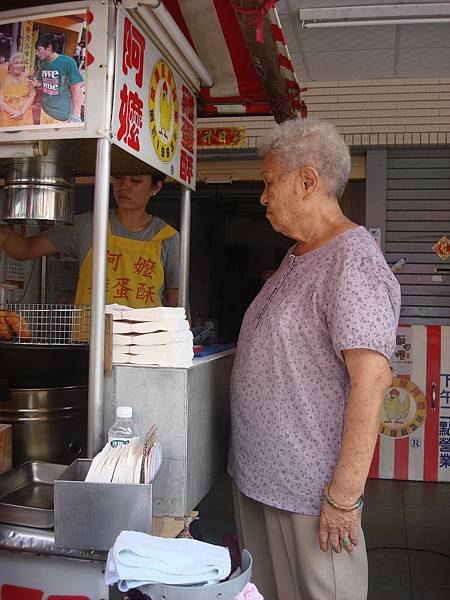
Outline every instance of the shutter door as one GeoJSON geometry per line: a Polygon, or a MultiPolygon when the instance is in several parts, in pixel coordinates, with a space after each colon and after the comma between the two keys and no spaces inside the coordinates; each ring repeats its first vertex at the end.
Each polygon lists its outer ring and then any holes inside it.
{"type": "Polygon", "coordinates": [[[421,324],[450,324],[450,260],[444,262],[431,248],[443,235],[450,237],[450,149],[410,150],[389,150],[387,157],[386,256],[389,264],[394,264],[400,257],[405,257],[408,262],[397,276],[402,288],[402,303],[401,322],[421,324]]]}

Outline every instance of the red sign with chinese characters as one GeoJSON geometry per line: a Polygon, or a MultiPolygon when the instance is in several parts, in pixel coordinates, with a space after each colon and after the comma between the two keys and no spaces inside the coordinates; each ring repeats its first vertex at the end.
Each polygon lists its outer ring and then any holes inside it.
{"type": "Polygon", "coordinates": [[[196,101],[194,93],[140,27],[126,11],[119,11],[117,35],[115,90],[113,113],[113,139],[114,143],[153,167],[195,190],[196,172],[196,150],[197,140],[196,101]]]}

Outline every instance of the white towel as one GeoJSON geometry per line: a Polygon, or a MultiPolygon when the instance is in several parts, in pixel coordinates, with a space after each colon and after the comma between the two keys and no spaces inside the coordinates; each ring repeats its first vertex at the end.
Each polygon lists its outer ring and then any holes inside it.
{"type": "Polygon", "coordinates": [[[191,539],[180,538],[174,539],[167,539],[132,531],[122,531],[117,538],[108,554],[105,575],[105,581],[108,586],[117,583],[119,590],[124,592],[136,587],[152,583],[161,583],[175,585],[202,585],[216,583],[228,577],[231,571],[231,562],[228,549],[191,539]]]}

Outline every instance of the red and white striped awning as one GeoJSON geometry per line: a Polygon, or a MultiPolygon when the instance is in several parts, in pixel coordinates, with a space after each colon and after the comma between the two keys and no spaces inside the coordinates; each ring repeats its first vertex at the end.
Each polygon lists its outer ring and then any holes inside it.
{"type": "Polygon", "coordinates": [[[200,116],[232,114],[263,115],[273,114],[277,121],[282,121],[299,113],[306,116],[306,106],[300,96],[301,90],[293,68],[283,31],[275,8],[276,0],[187,0],[163,0],[166,7],[208,70],[215,82],[213,88],[202,88],[201,95],[200,116]]]}

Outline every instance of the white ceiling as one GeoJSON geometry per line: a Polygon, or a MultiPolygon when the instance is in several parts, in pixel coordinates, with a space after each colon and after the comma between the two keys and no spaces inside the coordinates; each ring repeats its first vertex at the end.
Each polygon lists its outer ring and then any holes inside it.
{"type": "MultiPolygon", "coordinates": [[[[299,81],[324,81],[388,79],[392,78],[409,79],[450,78],[450,23],[355,26],[350,27],[301,29],[298,13],[298,8],[310,8],[396,4],[408,4],[415,3],[410,0],[399,2],[387,0],[278,0],[277,9],[287,40],[289,50],[299,81]]],[[[431,4],[437,0],[420,0],[420,4],[431,4]]]]}

